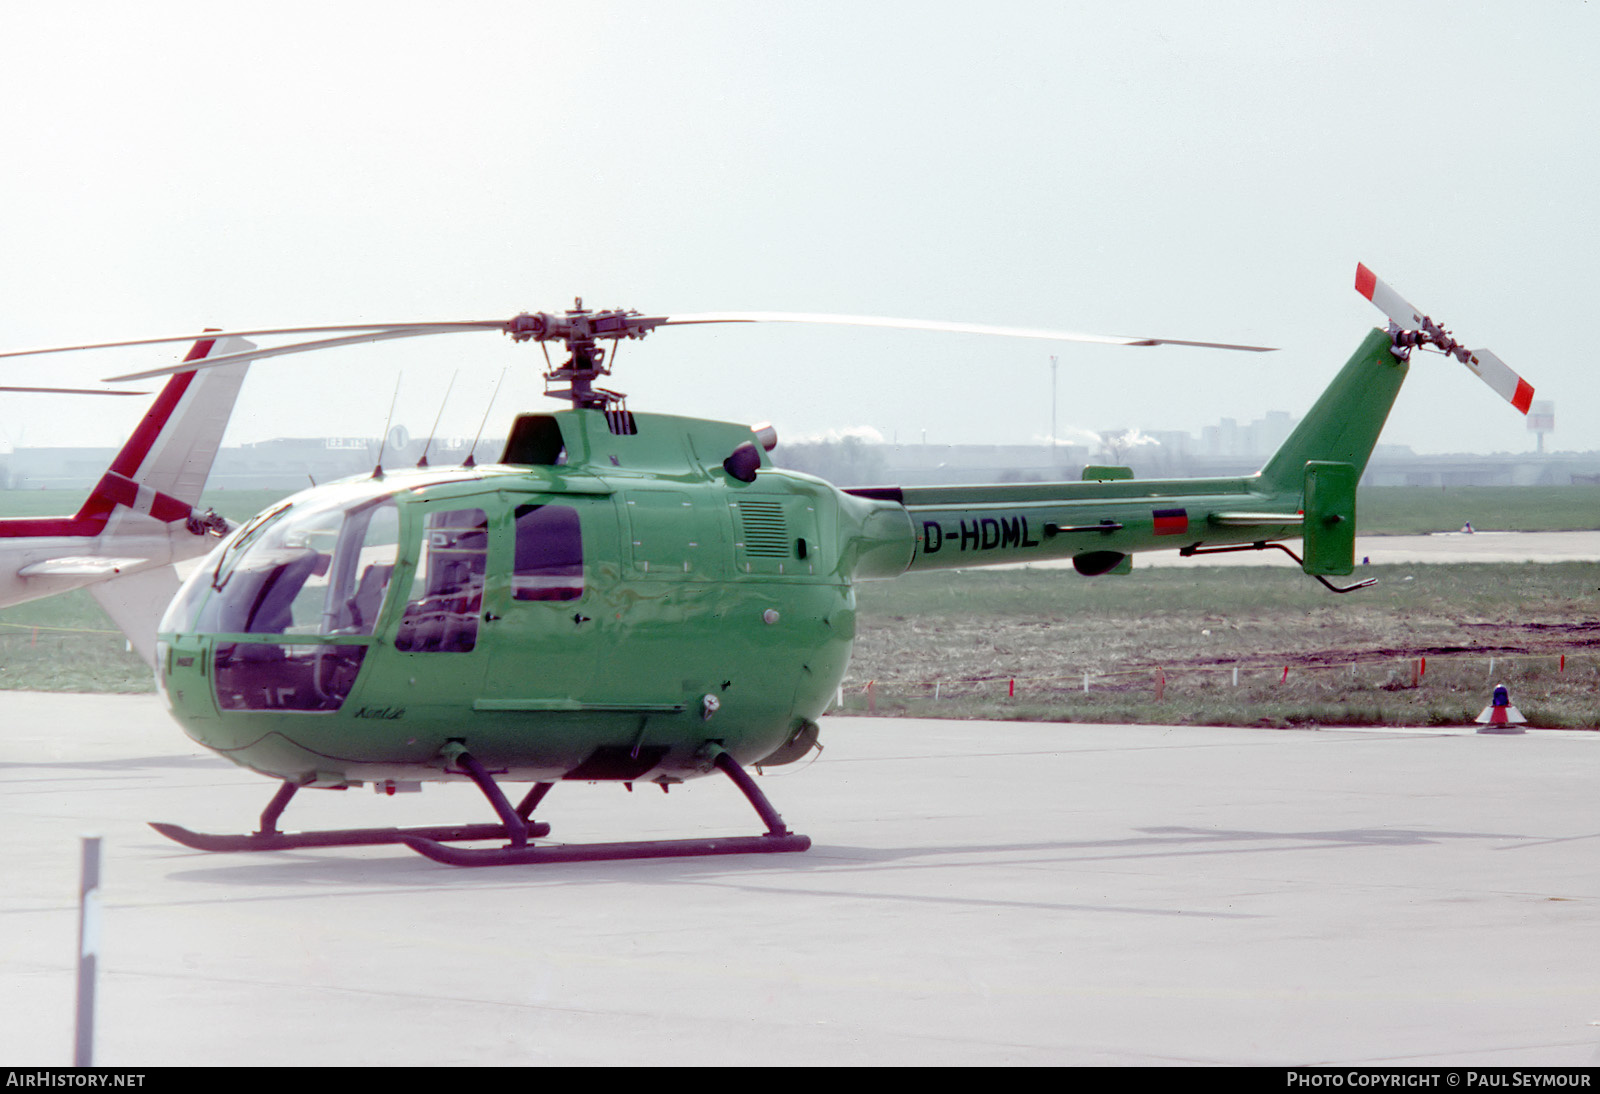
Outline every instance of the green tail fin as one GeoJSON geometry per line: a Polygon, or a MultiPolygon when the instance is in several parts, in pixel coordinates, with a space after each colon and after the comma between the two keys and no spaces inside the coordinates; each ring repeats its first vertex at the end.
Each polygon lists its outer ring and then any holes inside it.
{"type": "Polygon", "coordinates": [[[1409,364],[1391,354],[1391,338],[1382,330],[1374,329],[1259,474],[1262,488],[1270,493],[1301,493],[1307,462],[1325,461],[1352,465],[1359,481],[1406,376],[1409,364]]]}

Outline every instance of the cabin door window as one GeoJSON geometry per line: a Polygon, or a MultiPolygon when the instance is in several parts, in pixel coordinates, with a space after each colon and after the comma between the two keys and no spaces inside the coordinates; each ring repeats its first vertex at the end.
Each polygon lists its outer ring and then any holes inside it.
{"type": "Polygon", "coordinates": [[[582,538],[578,511],[571,506],[555,504],[520,505],[515,512],[515,553],[511,596],[518,601],[567,601],[581,599],[584,589],[582,538]]]}
{"type": "Polygon", "coordinates": [[[468,652],[476,647],[487,561],[488,521],[484,510],[477,508],[432,511],[426,516],[418,560],[406,606],[396,633],[395,648],[411,652],[468,652]]]}

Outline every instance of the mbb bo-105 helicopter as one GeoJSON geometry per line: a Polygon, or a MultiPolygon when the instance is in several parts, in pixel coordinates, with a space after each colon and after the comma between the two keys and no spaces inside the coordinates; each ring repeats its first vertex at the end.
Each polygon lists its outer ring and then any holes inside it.
{"type": "Polygon", "coordinates": [[[546,373],[546,390],[572,407],[517,417],[498,464],[375,472],[300,492],[238,528],[192,574],[160,622],[157,682],[172,712],[193,740],[282,784],[251,835],[211,835],[158,823],[159,832],[198,850],[239,851],[399,842],[444,864],[475,865],[805,850],[810,839],[791,832],[744,768],[795,762],[817,745],[818,723],[846,672],[855,630],[854,582],[912,571],[1067,558],[1086,576],[1118,571],[1138,551],[1177,549],[1188,555],[1304,544],[1303,570],[1325,580],[1353,570],[1356,486],[1418,346],[1453,354],[1526,414],[1532,389],[1486,350],[1468,351],[1361,266],[1356,287],[1390,316],[1389,330],[1373,330],[1278,452],[1252,477],[1136,481],[1128,468],[1087,467],[1082,483],[847,489],[771,465],[771,429],[627,411],[621,395],[594,385],[608,371],[600,341],[641,338],[659,326],[762,320],[862,323],[1120,343],[1262,348],[1154,339],[1118,339],[938,323],[779,314],[648,316],[620,310],[525,314],[508,321],[224,332],[238,336],[323,333],[335,336],[114,378],[125,380],[356,342],[470,330],[501,330],[517,341],[564,342],[569,358],[546,373]],[[559,780],[673,783],[720,771],[740,788],[767,826],[761,836],[582,845],[533,844],[550,829],[531,814],[559,780]],[[499,824],[284,833],[276,822],[300,788],[415,790],[423,781],[472,779],[493,805],[499,824]],[[517,806],[505,796],[501,781],[534,783],[517,806]]]}

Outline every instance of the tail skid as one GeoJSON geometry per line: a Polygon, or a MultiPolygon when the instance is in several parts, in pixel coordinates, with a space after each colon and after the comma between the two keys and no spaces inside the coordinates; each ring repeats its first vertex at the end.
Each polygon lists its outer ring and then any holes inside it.
{"type": "Polygon", "coordinates": [[[166,565],[114,577],[91,585],[89,591],[96,601],[122,632],[137,655],[149,665],[155,666],[157,626],[168,605],[178,593],[181,582],[174,566],[166,565]]]}

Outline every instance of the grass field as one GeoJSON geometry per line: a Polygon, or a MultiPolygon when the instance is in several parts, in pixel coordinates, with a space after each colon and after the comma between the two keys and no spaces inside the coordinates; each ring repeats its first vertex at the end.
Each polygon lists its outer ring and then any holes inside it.
{"type": "MultiPolygon", "coordinates": [[[[128,648],[125,639],[86,591],[79,589],[68,594],[0,609],[0,689],[138,693],[155,691],[150,671],[128,648]]],[[[0,517],[25,517],[70,514],[84,501],[84,491],[0,491],[0,517]]],[[[285,491],[209,491],[201,501],[234,522],[244,521],[285,496],[285,491]]]]}
{"type": "Polygon", "coordinates": [[[1535,487],[1366,487],[1358,491],[1358,525],[1365,534],[1417,534],[1458,529],[1470,521],[1476,530],[1559,531],[1600,529],[1600,484],[1535,487]]]}
{"type": "Polygon", "coordinates": [[[860,630],[842,705],[850,712],[969,718],[1252,725],[1347,724],[1461,725],[1470,723],[1488,702],[1494,684],[1503,682],[1532,725],[1600,728],[1600,564],[1563,563],[1363,567],[1380,584],[1345,596],[1331,594],[1292,567],[1146,568],[1124,577],[1085,579],[1059,569],[919,574],[860,587],[860,630]]]}
{"type": "MultiPolygon", "coordinates": [[[[1536,725],[1600,727],[1600,565],[1562,564],[1371,567],[1362,572],[1380,578],[1378,587],[1346,596],[1331,595],[1292,566],[1139,568],[1126,577],[1082,578],[1066,570],[975,571],[917,575],[861,585],[859,638],[843,701],[848,711],[963,717],[1241,724],[1464,724],[1486,704],[1493,683],[1507,683],[1514,701],[1536,725]]],[[[0,688],[85,691],[151,691],[151,677],[86,592],[0,609],[0,688]]],[[[1362,530],[1395,533],[1454,529],[1469,520],[1479,529],[1553,530],[1600,527],[1600,488],[1382,488],[1361,493],[1362,530]]],[[[60,492],[0,492],[0,516],[72,512],[82,496],[60,492]]],[[[210,494],[205,502],[238,521],[278,499],[272,491],[210,494]]]]}

